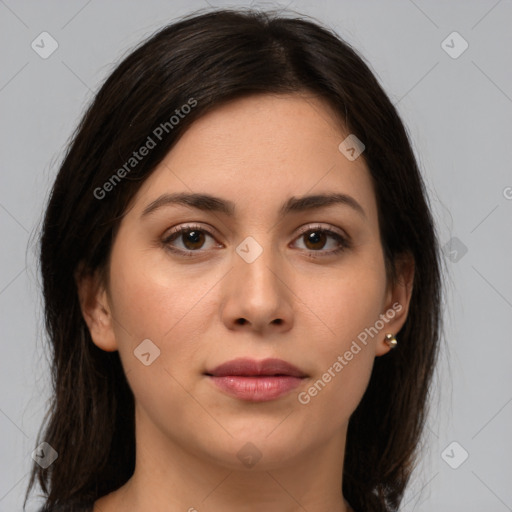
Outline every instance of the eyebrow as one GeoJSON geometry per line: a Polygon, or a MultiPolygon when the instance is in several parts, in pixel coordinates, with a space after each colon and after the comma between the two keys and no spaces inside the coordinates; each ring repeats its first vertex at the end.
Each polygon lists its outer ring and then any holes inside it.
{"type": "MultiPolygon", "coordinates": [[[[147,216],[165,206],[178,205],[182,205],[195,208],[204,211],[218,212],[233,217],[235,212],[235,203],[224,199],[207,194],[197,193],[175,193],[171,194],[165,193],[147,205],[141,215],[141,219],[147,216]]],[[[341,193],[330,193],[328,194],[319,194],[300,197],[291,197],[282,205],[279,211],[279,216],[284,216],[288,214],[311,210],[336,205],[344,205],[350,207],[363,217],[366,218],[366,214],[363,208],[352,196],[341,193]]]]}

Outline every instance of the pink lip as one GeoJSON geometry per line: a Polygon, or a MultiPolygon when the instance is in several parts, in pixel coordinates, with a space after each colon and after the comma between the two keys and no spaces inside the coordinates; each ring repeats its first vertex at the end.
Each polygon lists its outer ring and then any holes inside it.
{"type": "Polygon", "coordinates": [[[248,401],[261,402],[275,399],[287,393],[298,386],[307,375],[291,364],[279,359],[266,359],[262,361],[241,358],[227,362],[205,373],[215,385],[225,392],[237,398],[248,401]]]}

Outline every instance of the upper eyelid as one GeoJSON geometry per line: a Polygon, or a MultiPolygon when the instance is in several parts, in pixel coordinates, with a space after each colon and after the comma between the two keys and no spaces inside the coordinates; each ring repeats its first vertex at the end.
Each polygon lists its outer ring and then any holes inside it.
{"type": "Polygon", "coordinates": [[[321,223],[316,224],[314,223],[309,223],[299,228],[299,234],[302,234],[307,231],[317,229],[325,231],[330,231],[340,236],[348,238],[348,234],[344,230],[333,225],[329,223],[325,223],[325,226],[322,226],[321,223]]]}
{"type": "Polygon", "coordinates": [[[190,231],[196,229],[204,232],[210,236],[215,237],[216,230],[210,227],[207,228],[195,223],[190,224],[180,225],[176,227],[171,229],[168,234],[164,235],[164,240],[168,239],[174,235],[179,234],[183,232],[190,231]]]}

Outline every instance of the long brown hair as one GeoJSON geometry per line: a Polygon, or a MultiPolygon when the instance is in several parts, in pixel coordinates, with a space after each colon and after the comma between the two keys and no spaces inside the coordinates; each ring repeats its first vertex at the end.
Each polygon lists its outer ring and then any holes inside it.
{"type": "Polygon", "coordinates": [[[346,128],[366,145],[363,156],[371,174],[376,195],[382,244],[390,279],[399,257],[408,252],[415,261],[414,284],[407,320],[397,336],[400,346],[387,356],[376,358],[368,388],[349,422],[343,476],[343,495],[357,511],[387,512],[397,510],[418,457],[418,447],[426,418],[431,378],[436,363],[441,326],[441,285],[438,241],[423,182],[407,134],[395,108],[362,58],[332,31],[300,16],[283,16],[270,11],[222,10],[196,12],[162,29],[139,46],[118,65],[99,90],[75,132],[57,176],[46,208],[40,242],[40,260],[45,306],[45,325],[51,344],[53,397],[37,442],[47,441],[58,453],[58,459],[45,470],[34,462],[25,503],[37,477],[49,509],[62,503],[90,503],[120,487],[132,476],[135,464],[134,397],[123,372],[118,353],[101,351],[92,341],[80,309],[75,278],[78,272],[104,272],[118,225],[132,197],[189,126],[208,111],[232,99],[255,93],[311,92],[329,102],[346,128]],[[167,126],[153,150],[110,187],[107,198],[98,192],[164,122],[167,126]],[[170,116],[193,99],[196,103],[176,124],[170,123],[170,116]]]}

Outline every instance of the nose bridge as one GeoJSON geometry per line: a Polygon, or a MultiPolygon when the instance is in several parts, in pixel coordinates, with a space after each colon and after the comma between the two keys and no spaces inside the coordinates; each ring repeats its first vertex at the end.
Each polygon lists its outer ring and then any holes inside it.
{"type": "Polygon", "coordinates": [[[270,299],[270,295],[275,295],[279,293],[279,288],[277,272],[282,266],[279,261],[279,255],[273,246],[272,236],[267,233],[254,236],[248,236],[236,247],[235,264],[235,270],[241,286],[252,290],[252,295],[256,296],[261,295],[268,295],[267,300],[270,299]]]}
{"type": "Polygon", "coordinates": [[[225,320],[229,321],[231,325],[239,325],[242,319],[260,330],[272,324],[276,324],[290,327],[292,319],[291,315],[292,309],[284,277],[280,275],[283,271],[284,266],[280,260],[280,253],[274,246],[271,234],[267,233],[262,233],[247,237],[236,247],[233,256],[233,265],[232,280],[226,308],[224,312],[227,316],[225,320]]]}

